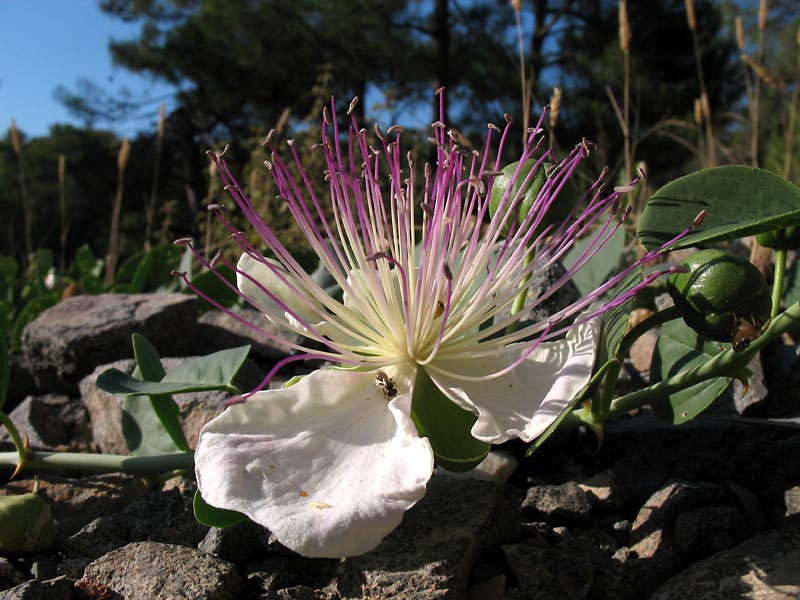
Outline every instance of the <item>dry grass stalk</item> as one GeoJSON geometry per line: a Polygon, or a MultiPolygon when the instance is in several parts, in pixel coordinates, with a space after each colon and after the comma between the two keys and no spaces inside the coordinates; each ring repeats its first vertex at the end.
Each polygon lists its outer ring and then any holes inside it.
{"type": "Polygon", "coordinates": [[[12,117],[10,120],[10,130],[12,142],[12,146],[15,153],[18,157],[22,155],[22,145],[21,138],[15,123],[15,119],[12,117]]]}
{"type": "Polygon", "coordinates": [[[758,29],[763,32],[765,30],[768,12],[768,4],[767,0],[761,0],[759,5],[758,22],[758,29]]]}
{"type": "Polygon", "coordinates": [[[696,98],[694,101],[694,120],[697,125],[701,125],[703,121],[703,113],[702,102],[700,98],[696,98]]]}
{"type": "Polygon", "coordinates": [[[116,194],[112,210],[111,225],[108,252],[106,256],[105,267],[104,282],[107,287],[111,286],[114,280],[119,252],[119,223],[120,219],[124,187],[124,173],[130,154],[130,142],[126,136],[122,141],[118,155],[118,173],[116,194]]]}
{"type": "Polygon", "coordinates": [[[521,9],[521,4],[522,4],[521,0],[511,0],[511,4],[513,8],[518,13],[521,9]]]}
{"type": "Polygon", "coordinates": [[[687,12],[687,20],[688,26],[691,31],[696,31],[696,17],[694,5],[693,0],[685,0],[685,4],[687,12]]]}
{"type": "Polygon", "coordinates": [[[26,251],[29,259],[33,252],[32,232],[33,210],[33,203],[27,191],[23,157],[22,152],[22,144],[21,137],[17,128],[13,116],[10,120],[10,130],[13,149],[18,159],[18,174],[21,199],[23,208],[26,251]]]}
{"type": "Polygon", "coordinates": [[[555,128],[557,124],[562,100],[562,88],[558,86],[555,86],[551,95],[549,105],[550,106],[549,123],[551,128],[555,128]]]}
{"type": "Polygon", "coordinates": [[[701,103],[702,112],[704,117],[708,122],[711,118],[711,109],[709,99],[707,93],[703,92],[700,99],[701,103]]]}
{"type": "Polygon", "coordinates": [[[753,69],[754,72],[765,82],[775,88],[782,91],[786,89],[786,84],[779,79],[777,75],[764,65],[757,62],[750,56],[746,53],[742,53],[742,60],[753,69]]]}
{"type": "Polygon", "coordinates": [[[737,48],[742,52],[744,51],[745,47],[745,42],[744,27],[743,20],[741,16],[737,16],[735,19],[735,32],[737,48]]]}
{"type": "Polygon", "coordinates": [[[59,204],[59,223],[60,227],[59,232],[59,246],[60,250],[59,261],[60,271],[66,270],[66,245],[68,228],[68,224],[66,206],[66,158],[64,154],[59,154],[58,161],[59,204]]]}
{"type": "Polygon", "coordinates": [[[628,15],[627,8],[627,4],[626,0],[619,0],[618,7],[619,5],[619,41],[621,50],[627,55],[630,51],[630,44],[632,37],[628,15]]]}
{"type": "Polygon", "coordinates": [[[161,140],[163,139],[165,132],[166,108],[166,103],[162,102],[160,106],[157,134],[158,139],[161,140]]]}

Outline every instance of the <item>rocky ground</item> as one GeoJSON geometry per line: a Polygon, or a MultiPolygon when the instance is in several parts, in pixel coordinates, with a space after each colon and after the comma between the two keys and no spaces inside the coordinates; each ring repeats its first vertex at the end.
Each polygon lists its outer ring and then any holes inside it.
{"type": "MultiPolygon", "coordinates": [[[[648,411],[610,423],[601,447],[591,432],[575,431],[554,438],[528,459],[523,445],[512,443],[497,448],[471,479],[437,472],[424,499],[408,512],[401,526],[371,553],[344,560],[303,559],[282,547],[263,528],[250,524],[219,530],[198,525],[190,507],[195,486],[191,473],[162,482],[115,474],[39,472],[39,490],[58,522],[55,546],[38,554],[0,558],[0,599],[64,598],[187,599],[261,598],[266,599],[446,598],[459,599],[723,599],[736,598],[781,599],[800,597],[800,431],[785,417],[779,426],[760,417],[782,417],[797,410],[795,348],[783,345],[764,353],[747,392],[738,388],[709,415],[679,428],[663,426],[648,411]]],[[[125,451],[119,424],[120,401],[95,388],[96,367],[131,358],[129,336],[134,330],[146,334],[166,357],[199,354],[256,341],[252,360],[242,374],[242,388],[259,379],[264,367],[286,351],[246,337],[248,333],[216,312],[193,319],[196,300],[185,295],[75,297],[46,312],[25,331],[24,352],[15,356],[10,395],[14,421],[36,448],[119,453],[125,451]]],[[[210,393],[178,398],[188,439],[195,440],[201,424],[221,410],[222,396],[210,393]]],[[[25,471],[13,481],[0,470],[0,495],[33,490],[35,472],[25,471]]],[[[645,339],[633,356],[634,381],[646,369],[650,350],[645,339]]],[[[132,369],[130,360],[117,368],[132,369]]]]}

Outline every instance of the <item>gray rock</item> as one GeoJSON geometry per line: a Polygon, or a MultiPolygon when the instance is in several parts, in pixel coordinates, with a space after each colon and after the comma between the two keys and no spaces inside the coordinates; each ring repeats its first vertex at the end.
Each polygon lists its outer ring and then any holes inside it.
{"type": "MultiPolygon", "coordinates": [[[[99,517],[110,515],[119,511],[132,502],[144,492],[143,480],[126,475],[110,474],[77,479],[64,479],[49,475],[45,478],[38,479],[39,494],[47,500],[58,523],[59,535],[67,537],[73,535],[90,522],[99,517]]],[[[18,480],[0,487],[0,495],[30,493],[36,484],[35,480],[18,480]]]]}
{"type": "Polygon", "coordinates": [[[800,525],[762,533],[734,548],[720,552],[695,564],[667,581],[651,595],[651,600],[727,600],[731,598],[761,600],[784,600],[800,596],[800,525]]]}
{"type": "Polygon", "coordinates": [[[623,482],[611,471],[604,471],[591,476],[578,485],[584,491],[588,493],[589,497],[596,509],[602,512],[608,513],[617,511],[622,508],[627,501],[629,496],[628,491],[623,482]]]}
{"type": "Polygon", "coordinates": [[[675,547],[686,561],[695,561],[717,552],[734,546],[751,536],[754,532],[751,525],[740,510],[734,507],[726,506],[717,506],[713,507],[703,507],[679,514],[675,522],[674,535],[675,547]]]}
{"type": "Polygon", "coordinates": [[[577,548],[550,549],[542,549],[523,544],[502,545],[501,549],[511,572],[517,580],[517,585],[507,587],[505,598],[509,600],[550,600],[557,598],[580,600],[586,599],[593,585],[593,570],[589,558],[577,548]]]}
{"type": "Polygon", "coordinates": [[[779,517],[788,519],[791,518],[796,519],[800,518],[800,486],[794,486],[784,491],[784,509],[779,517]]]}
{"type": "Polygon", "coordinates": [[[15,586],[24,582],[25,578],[6,557],[0,557],[0,590],[5,590],[15,586]]]}
{"type": "Polygon", "coordinates": [[[266,528],[249,521],[237,525],[221,529],[212,527],[198,546],[198,549],[206,553],[211,554],[238,565],[243,565],[257,561],[264,558],[264,554],[269,551],[270,533],[266,528]]]}
{"type": "Polygon", "coordinates": [[[41,392],[76,393],[79,379],[91,372],[97,364],[105,364],[132,355],[131,334],[140,333],[147,337],[163,355],[181,356],[190,352],[196,336],[196,298],[183,294],[103,294],[94,296],[83,295],[69,298],[43,312],[24,328],[22,346],[31,372],[41,392]]]}
{"type": "Polygon", "coordinates": [[[10,359],[10,371],[9,384],[4,409],[7,411],[13,410],[25,397],[36,394],[36,384],[30,372],[29,366],[23,352],[11,352],[10,359]]]}
{"type": "Polygon", "coordinates": [[[795,392],[800,381],[800,363],[798,362],[797,347],[788,346],[780,341],[769,344],[747,365],[753,373],[748,382],[747,392],[739,381],[734,382],[733,395],[736,412],[748,416],[778,417],[800,411],[800,400],[795,392]]]}
{"type": "Polygon", "coordinates": [[[466,597],[470,571],[483,551],[517,539],[519,535],[519,517],[511,488],[483,481],[435,478],[430,481],[426,496],[406,514],[403,523],[374,550],[366,554],[343,561],[337,583],[339,595],[345,598],[375,597],[380,598],[439,598],[458,599],[466,597]]]}
{"type": "Polygon", "coordinates": [[[127,600],[233,600],[241,597],[242,580],[232,564],[194,549],[180,546],[150,542],[131,543],[103,556],[87,566],[84,575],[83,581],[103,584],[127,600]]]}
{"type": "MultiPolygon", "coordinates": [[[[661,552],[673,554],[674,549],[674,537],[675,523],[680,514],[691,511],[699,507],[720,506],[738,507],[738,498],[728,487],[714,484],[698,482],[672,482],[654,494],[640,510],[631,528],[631,549],[641,558],[651,558],[661,552]]],[[[693,553],[701,552],[695,545],[695,540],[689,538],[690,533],[684,530],[686,534],[685,546],[693,553]]]]}
{"type": "Polygon", "coordinates": [[[540,485],[529,488],[525,499],[522,504],[522,512],[525,518],[544,521],[550,524],[567,524],[586,523],[591,520],[592,512],[592,505],[587,492],[574,482],[569,482],[558,485],[540,485]]]}
{"type": "MultiPolygon", "coordinates": [[[[28,438],[32,447],[41,449],[52,448],[67,443],[70,438],[69,432],[65,426],[39,397],[29,396],[13,410],[9,416],[23,439],[28,438]]],[[[9,441],[11,437],[4,428],[0,434],[0,440],[9,441]]]]}
{"type": "Polygon", "coordinates": [[[242,309],[232,309],[236,314],[247,322],[251,323],[276,336],[272,339],[250,328],[229,314],[225,312],[215,310],[204,313],[198,320],[198,343],[202,345],[203,349],[202,353],[208,353],[229,348],[246,345],[251,345],[251,355],[271,361],[279,360],[295,352],[288,342],[299,343],[302,337],[279,328],[272,323],[262,314],[254,310],[242,309]]]}
{"type": "Polygon", "coordinates": [[[0,592],[0,600],[71,600],[75,597],[74,592],[74,587],[72,581],[63,577],[56,578],[44,581],[36,580],[30,580],[8,590],[0,592]]]}
{"type": "MultiPolygon", "coordinates": [[[[80,381],[80,393],[91,420],[92,440],[103,452],[114,454],[127,454],[128,450],[122,431],[122,407],[123,399],[99,389],[96,384],[97,377],[103,372],[114,367],[130,375],[136,366],[132,358],[96,367],[94,371],[80,381]]],[[[226,400],[231,396],[222,390],[173,395],[174,399],[178,405],[183,429],[190,447],[195,448],[200,430],[206,423],[224,410],[226,400]]],[[[248,390],[257,386],[263,378],[263,374],[253,361],[247,360],[233,381],[242,390],[248,390]]],[[[167,372],[193,359],[191,356],[186,358],[163,358],[162,363],[167,372]]],[[[145,396],[138,399],[147,403],[145,396]]]]}

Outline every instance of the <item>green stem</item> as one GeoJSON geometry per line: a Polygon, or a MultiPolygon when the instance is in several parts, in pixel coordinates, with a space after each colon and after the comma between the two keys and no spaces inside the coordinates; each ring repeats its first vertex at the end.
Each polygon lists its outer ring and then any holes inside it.
{"type": "Polygon", "coordinates": [[[775,319],[779,313],[782,295],[785,283],[785,279],[787,256],[787,249],[776,249],[774,257],[774,275],[772,293],[772,300],[771,319],[775,319]]]}
{"type": "Polygon", "coordinates": [[[16,457],[14,463],[15,467],[17,464],[24,463],[30,455],[30,451],[26,447],[16,427],[10,418],[6,413],[0,412],[0,422],[7,430],[16,449],[16,453],[7,453],[16,457]]]}
{"type": "Polygon", "coordinates": [[[618,378],[625,359],[636,340],[652,329],[662,325],[667,322],[681,317],[681,312],[673,306],[656,313],[643,320],[629,331],[620,342],[614,358],[610,361],[610,365],[599,400],[592,405],[592,415],[602,421],[608,413],[611,405],[618,378]]]}
{"type": "MultiPolygon", "coordinates": [[[[142,456],[116,455],[60,452],[36,452],[28,451],[23,463],[24,468],[39,469],[70,469],[86,471],[113,472],[121,472],[140,475],[158,474],[170,471],[193,468],[194,462],[194,452],[175,453],[162,455],[142,456]]],[[[16,452],[0,452],[0,466],[17,466],[19,459],[16,452]]]]}
{"type": "MultiPolygon", "coordinates": [[[[522,288],[514,300],[510,310],[512,315],[519,313],[524,307],[527,296],[528,289],[527,285],[532,275],[528,273],[521,282],[522,288]]],[[[531,263],[535,255],[535,249],[531,248],[526,254],[524,260],[524,268],[527,268],[531,263]]],[[[518,329],[519,325],[519,321],[515,321],[506,326],[506,333],[512,333],[518,329]]]]}
{"type": "Polygon", "coordinates": [[[664,397],[710,379],[718,377],[740,377],[743,369],[760,350],[774,339],[781,335],[800,319],[800,301],[788,308],[774,319],[766,331],[749,345],[746,350],[738,353],[731,350],[722,351],[704,363],[693,368],[678,373],[674,376],[643,389],[618,398],[612,402],[606,416],[617,416],[651,403],[664,397]]]}

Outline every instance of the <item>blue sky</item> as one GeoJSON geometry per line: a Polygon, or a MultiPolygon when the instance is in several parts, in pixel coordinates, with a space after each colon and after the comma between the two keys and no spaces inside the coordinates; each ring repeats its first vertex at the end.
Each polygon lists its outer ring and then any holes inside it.
{"type": "Polygon", "coordinates": [[[138,130],[155,128],[160,98],[170,99],[175,89],[154,82],[148,77],[137,76],[112,65],[108,44],[111,39],[131,39],[137,37],[138,27],[100,13],[97,0],[0,0],[0,14],[2,18],[2,34],[0,44],[0,136],[8,130],[10,118],[14,117],[18,128],[27,136],[46,135],[50,124],[69,123],[80,125],[53,96],[53,91],[59,84],[75,90],[77,80],[83,77],[114,93],[126,86],[137,95],[146,93],[153,101],[149,116],[116,124],[97,123],[98,127],[112,129],[123,135],[134,135],[138,130]]]}

